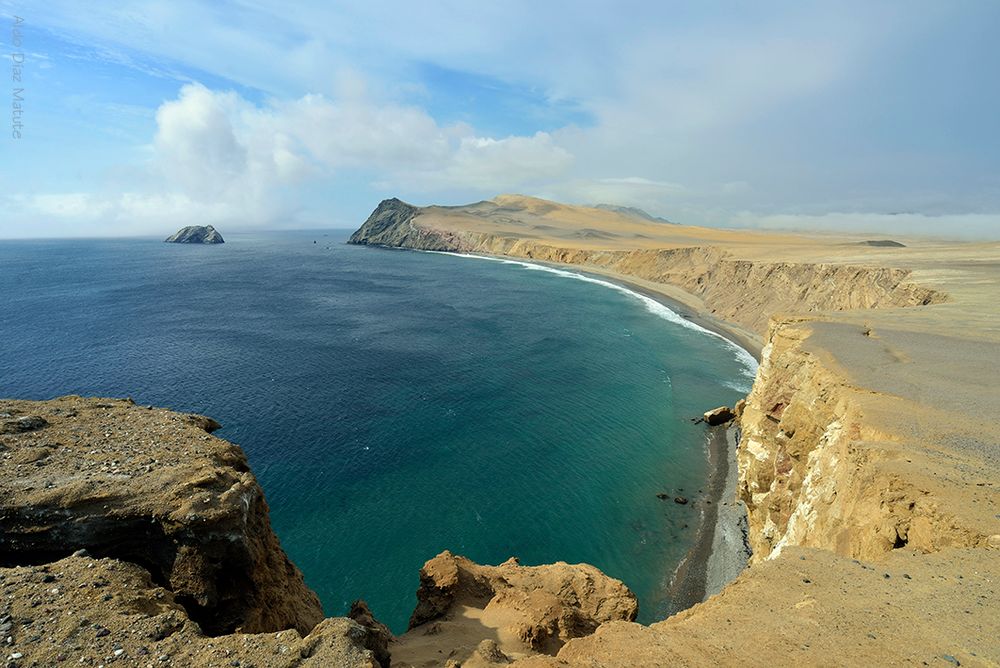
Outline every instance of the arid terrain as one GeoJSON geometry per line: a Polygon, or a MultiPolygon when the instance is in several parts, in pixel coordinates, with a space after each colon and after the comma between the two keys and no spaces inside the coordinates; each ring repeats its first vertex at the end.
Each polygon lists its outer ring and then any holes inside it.
{"type": "Polygon", "coordinates": [[[417,207],[386,199],[351,240],[356,243],[485,254],[566,265],[619,280],[680,303],[693,318],[732,336],[762,357],[757,379],[739,414],[737,494],[748,510],[752,563],[732,584],[695,607],[648,627],[635,623],[635,599],[623,584],[586,565],[478,565],[445,551],[424,565],[409,632],[394,640],[360,602],[347,618],[327,619],[271,531],[264,497],[239,448],[211,435],[215,421],[121,400],[67,397],[45,402],[0,400],[0,637],[7,666],[97,665],[200,666],[546,666],[1000,665],[1000,429],[992,414],[1000,405],[1000,246],[904,238],[813,236],[682,227],[609,210],[568,206],[515,195],[463,207],[417,207]]]}
{"type": "Polygon", "coordinates": [[[611,277],[680,302],[700,320],[761,351],[762,365],[741,417],[739,497],[748,507],[753,564],[720,595],[682,614],[647,628],[620,623],[607,625],[590,637],[569,642],[548,665],[744,665],[939,662],[994,665],[1000,660],[1000,607],[993,593],[1000,571],[1000,430],[989,416],[1000,404],[1000,308],[1000,243],[959,243],[927,239],[793,234],[682,227],[615,212],[510,195],[464,207],[413,208],[396,200],[385,201],[353,238],[355,242],[494,255],[567,265],[611,277]]]}

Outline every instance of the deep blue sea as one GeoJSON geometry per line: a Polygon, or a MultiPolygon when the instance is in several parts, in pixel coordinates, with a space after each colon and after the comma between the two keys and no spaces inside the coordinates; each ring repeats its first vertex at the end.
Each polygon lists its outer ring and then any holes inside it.
{"type": "Polygon", "coordinates": [[[243,446],[266,493],[276,533],[330,614],[343,614],[353,599],[362,597],[395,632],[406,629],[422,563],[446,548],[484,563],[500,563],[515,554],[524,563],[587,562],[626,582],[640,598],[641,620],[651,621],[673,610],[664,588],[694,538],[698,510],[656,499],[658,491],[696,498],[707,477],[706,431],[688,420],[709,408],[738,399],[750,386],[746,356],[646,299],[562,272],[450,255],[347,246],[345,231],[232,234],[222,246],[165,245],[159,239],[0,241],[0,396],[39,399],[68,394],[112,396],[213,416],[225,427],[215,434],[243,446]]]}

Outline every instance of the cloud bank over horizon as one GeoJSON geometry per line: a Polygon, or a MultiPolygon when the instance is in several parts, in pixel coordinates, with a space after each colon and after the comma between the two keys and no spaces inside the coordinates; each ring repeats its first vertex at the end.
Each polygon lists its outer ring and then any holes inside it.
{"type": "Polygon", "coordinates": [[[0,237],[160,234],[186,224],[213,224],[230,229],[357,226],[381,198],[395,195],[417,204],[460,204],[511,191],[578,204],[610,203],[638,207],[677,222],[696,225],[1000,239],[1000,91],[992,82],[1000,51],[990,27],[1000,25],[1000,5],[985,1],[962,4],[918,2],[709,7],[684,3],[577,3],[571,7],[515,1],[499,9],[443,2],[421,7],[385,1],[335,8],[324,3],[218,2],[136,0],[85,10],[68,1],[1,2],[5,22],[23,16],[23,46],[25,54],[25,133],[5,142],[0,237]]]}

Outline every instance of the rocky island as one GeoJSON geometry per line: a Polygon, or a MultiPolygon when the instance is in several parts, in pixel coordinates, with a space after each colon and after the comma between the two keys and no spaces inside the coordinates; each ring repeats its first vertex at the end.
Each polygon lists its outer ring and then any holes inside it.
{"type": "Polygon", "coordinates": [[[165,239],[165,242],[170,243],[205,244],[221,244],[225,242],[223,238],[212,225],[207,226],[187,226],[165,239]]]}
{"type": "Polygon", "coordinates": [[[515,557],[497,566],[482,566],[444,550],[422,568],[408,632],[394,639],[361,600],[344,617],[324,619],[322,609],[272,532],[263,495],[240,448],[212,435],[219,425],[210,418],[135,404],[130,400],[65,397],[44,402],[0,400],[0,622],[7,665],[246,666],[438,666],[548,668],[634,666],[777,665],[996,665],[1000,656],[1000,429],[989,417],[1000,403],[1000,318],[994,300],[1000,289],[1000,244],[957,244],[908,238],[891,252],[847,238],[724,231],[664,224],[619,211],[571,206],[518,196],[504,196],[463,207],[419,207],[386,199],[351,239],[352,243],[485,254],[573,266],[654,293],[759,354],[761,363],[752,391],[735,409],[709,411],[707,422],[729,421],[740,429],[732,463],[739,471],[723,517],[742,515],[753,554],[749,568],[705,601],[653,625],[637,625],[635,598],[624,584],[585,564],[522,565],[515,557]]]}

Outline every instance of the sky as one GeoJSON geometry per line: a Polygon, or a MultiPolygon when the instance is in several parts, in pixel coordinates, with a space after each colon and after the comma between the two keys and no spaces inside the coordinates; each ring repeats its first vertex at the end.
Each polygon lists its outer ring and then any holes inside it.
{"type": "Polygon", "coordinates": [[[0,237],[164,235],[188,224],[213,224],[224,232],[250,229],[358,227],[381,199],[396,196],[415,204],[462,204],[513,192],[573,203],[629,205],[680,223],[711,226],[925,234],[949,237],[1000,239],[1000,6],[996,0],[770,1],[456,1],[119,0],[0,0],[5,107],[22,98],[20,138],[14,138],[14,115],[4,121],[0,166],[0,237]]]}

